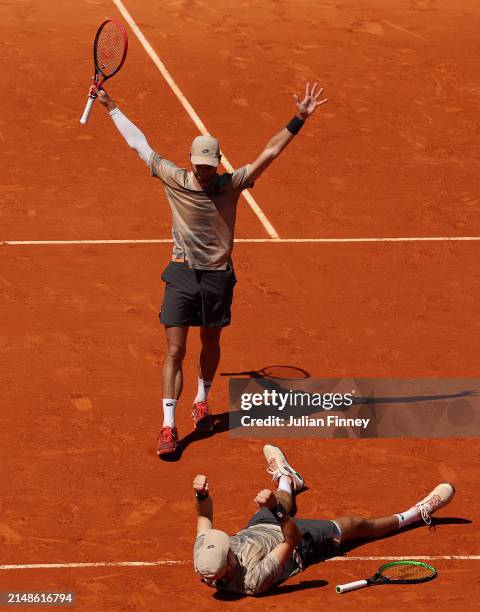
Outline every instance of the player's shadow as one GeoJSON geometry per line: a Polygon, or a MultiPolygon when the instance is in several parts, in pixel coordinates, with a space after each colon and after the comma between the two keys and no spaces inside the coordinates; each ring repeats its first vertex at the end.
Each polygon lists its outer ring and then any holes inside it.
{"type": "MultiPolygon", "coordinates": [[[[261,599],[305,590],[309,589],[325,587],[330,583],[324,580],[303,580],[297,584],[287,584],[275,585],[267,592],[255,596],[255,599],[261,599]]],[[[246,598],[248,596],[242,594],[220,590],[213,593],[213,598],[220,601],[235,601],[246,598]]]]}
{"type": "Polygon", "coordinates": [[[304,590],[324,587],[329,585],[328,581],[317,579],[315,580],[303,580],[297,584],[284,584],[276,585],[267,592],[257,597],[261,597],[259,598],[264,598],[272,596],[285,594],[304,590]]]}
{"type": "MultiPolygon", "coordinates": [[[[363,389],[359,379],[356,383],[360,386],[361,396],[352,398],[352,406],[358,407],[358,417],[368,419],[368,428],[358,430],[357,438],[371,438],[382,437],[378,431],[378,410],[388,404],[410,404],[428,402],[434,408],[439,401],[478,397],[480,393],[475,390],[465,390],[452,393],[443,393],[423,395],[403,395],[375,396],[375,390],[367,388],[363,389]]],[[[278,411],[271,409],[266,411],[264,405],[257,406],[250,404],[250,408],[234,409],[219,416],[230,431],[243,430],[243,419],[248,418],[248,423],[255,423],[257,419],[263,419],[268,416],[278,416],[278,411]],[[247,414],[242,410],[248,410],[247,414]]],[[[304,405],[302,397],[310,395],[312,397],[319,394],[303,391],[300,406],[294,402],[282,415],[283,419],[291,418],[318,417],[329,412],[328,408],[320,407],[313,401],[304,405]]],[[[275,391],[280,395],[289,394],[293,378],[270,378],[262,374],[262,370],[256,372],[240,372],[236,374],[261,375],[257,381],[258,390],[264,389],[270,392],[275,391]]],[[[245,377],[243,387],[241,381],[237,380],[230,399],[234,406],[238,406],[243,394],[249,383],[249,379],[245,377]]],[[[332,438],[349,438],[350,434],[345,427],[336,427],[332,434],[332,438]]],[[[339,412],[348,412],[349,406],[345,404],[334,409],[339,412]]],[[[342,379],[330,379],[330,385],[333,389],[342,379]]],[[[247,428],[253,434],[259,431],[254,427],[247,428]]],[[[309,378],[310,374],[306,372],[304,378],[309,378]]],[[[243,437],[241,432],[237,437],[243,437]]],[[[297,380],[303,376],[296,376],[297,380]]],[[[276,366],[280,368],[289,366],[276,366]]],[[[236,373],[224,373],[227,375],[236,373]]]]}
{"type": "MultiPolygon", "coordinates": [[[[269,391],[275,390],[279,393],[286,393],[291,385],[291,381],[310,378],[310,372],[297,367],[283,364],[263,367],[257,370],[251,370],[236,372],[222,372],[220,376],[244,377],[245,385],[249,385],[249,380],[253,378],[257,379],[260,386],[266,385],[269,391]]],[[[217,434],[235,430],[241,427],[241,419],[244,414],[236,410],[228,411],[213,414],[214,422],[214,430],[209,433],[200,433],[194,430],[180,440],[176,452],[171,454],[160,456],[164,462],[178,462],[187,448],[193,443],[200,442],[217,434]]],[[[468,390],[456,393],[420,396],[376,397],[367,396],[353,399],[353,404],[364,404],[363,408],[365,412],[359,413],[359,416],[374,416],[375,405],[432,401],[476,396],[477,392],[468,390]]],[[[265,408],[261,406],[252,406],[247,415],[252,419],[265,417],[265,408]]],[[[301,414],[311,415],[323,412],[317,407],[311,406],[304,409],[302,405],[301,414]]],[[[370,427],[366,432],[361,431],[359,437],[376,437],[370,427]]],[[[340,381],[343,379],[339,378],[331,381],[340,381]]],[[[236,393],[240,393],[241,389],[236,389],[236,393]]],[[[338,431],[336,437],[342,437],[338,431]]],[[[338,410],[346,410],[345,407],[338,410]]]]}
{"type": "MultiPolygon", "coordinates": [[[[245,377],[246,381],[250,378],[264,379],[269,381],[269,389],[276,389],[279,391],[286,391],[285,382],[290,380],[310,378],[310,373],[303,369],[295,366],[283,365],[277,365],[273,366],[268,366],[255,370],[236,372],[221,372],[221,376],[245,377]],[[281,379],[278,375],[282,375],[281,379]]],[[[201,433],[194,430],[190,432],[184,437],[180,439],[175,453],[160,456],[161,460],[167,462],[176,462],[180,460],[184,452],[191,444],[203,441],[217,434],[226,432],[230,429],[239,427],[239,424],[230,422],[230,412],[228,411],[213,414],[214,424],[214,428],[212,432],[208,433],[201,433]]],[[[256,407],[251,413],[252,416],[257,415],[262,416],[262,408],[256,407]]]]}
{"type": "MultiPolygon", "coordinates": [[[[430,530],[436,530],[436,528],[445,525],[461,525],[472,524],[472,520],[459,517],[442,517],[438,518],[432,516],[431,521],[430,530]]],[[[378,540],[379,539],[358,539],[354,540],[351,540],[341,545],[341,553],[342,555],[362,546],[378,540]]],[[[383,536],[380,540],[383,540],[397,537],[405,532],[423,528],[426,526],[423,523],[417,522],[383,536]]]]}
{"type": "Polygon", "coordinates": [[[228,412],[219,415],[215,415],[214,424],[214,428],[212,432],[205,433],[194,430],[189,433],[185,437],[180,439],[176,451],[166,455],[162,455],[158,458],[165,462],[176,462],[180,460],[185,450],[193,443],[203,441],[214,436],[214,435],[222,432],[228,430],[228,412]]]}

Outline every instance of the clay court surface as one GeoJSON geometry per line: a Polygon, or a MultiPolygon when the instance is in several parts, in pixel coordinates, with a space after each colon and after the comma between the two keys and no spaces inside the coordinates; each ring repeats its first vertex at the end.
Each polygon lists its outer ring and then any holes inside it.
{"type": "MultiPolygon", "coordinates": [[[[1,204],[0,271],[2,405],[0,531],[1,555],[0,590],[76,590],[78,610],[334,609],[365,610],[473,609],[479,560],[447,558],[478,555],[478,453],[475,440],[277,440],[311,487],[298,498],[298,516],[324,518],[353,513],[371,516],[403,510],[444,479],[456,484],[458,498],[438,517],[473,521],[441,521],[435,532],[421,527],[347,552],[360,560],[334,560],[307,569],[266,598],[223,601],[194,576],[191,558],[196,523],[190,482],[197,472],[210,477],[217,526],[231,532],[241,529],[254,509],[255,492],[269,485],[262,453],[263,440],[233,440],[225,430],[205,439],[191,434],[190,401],[196,389],[197,330],[191,331],[185,369],[185,392],[177,412],[180,435],[189,441],[178,462],[160,462],[152,452],[161,422],[160,372],[165,345],[157,314],[163,290],[160,275],[169,258],[172,244],[134,242],[170,238],[170,215],[161,186],[123,142],[102,107],[95,107],[87,128],[78,124],[92,72],[90,48],[95,30],[105,17],[122,17],[112,1],[7,0],[0,3],[2,87],[0,95],[1,204]],[[440,576],[430,584],[375,588],[338,596],[334,585],[370,576],[385,556],[434,558],[440,576]],[[4,569],[4,565],[91,563],[104,564],[93,568],[4,569]],[[138,567],[106,565],[132,561],[165,563],[138,567]]],[[[478,264],[480,241],[445,238],[480,236],[478,189],[480,83],[478,75],[480,8],[474,0],[221,1],[125,0],[127,9],[235,168],[252,161],[294,112],[292,92],[300,93],[306,81],[320,80],[329,99],[251,192],[281,240],[273,240],[244,199],[240,200],[234,256],[238,280],[232,325],[224,334],[222,361],[210,400],[217,414],[228,412],[228,373],[256,371],[276,363],[301,368],[313,377],[366,377],[477,376],[480,344],[478,264]],[[337,242],[345,238],[430,238],[438,241],[337,242]],[[333,242],[304,242],[327,237],[333,242]]],[[[107,89],[123,111],[145,132],[152,147],[177,163],[186,164],[189,143],[199,132],[129,27],[130,48],[125,66],[107,89]]]]}

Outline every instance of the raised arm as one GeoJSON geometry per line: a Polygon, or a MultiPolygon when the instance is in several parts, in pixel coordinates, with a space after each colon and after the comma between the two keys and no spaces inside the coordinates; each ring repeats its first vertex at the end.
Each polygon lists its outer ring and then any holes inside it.
{"type": "Polygon", "coordinates": [[[279,502],[277,498],[271,490],[262,490],[256,496],[255,501],[258,506],[267,508],[272,512],[279,522],[284,536],[284,542],[276,546],[272,551],[279,563],[283,565],[293,552],[300,542],[301,538],[301,534],[297,526],[283,507],[279,502]]]}
{"type": "Polygon", "coordinates": [[[120,110],[109,96],[105,90],[101,89],[97,91],[97,96],[102,105],[106,107],[114,123],[130,147],[134,149],[142,160],[147,164],[150,162],[153,150],[149,145],[144,135],[120,110]]]}
{"type": "Polygon", "coordinates": [[[194,478],[193,487],[196,498],[197,524],[197,535],[203,534],[213,527],[213,503],[211,498],[209,495],[209,487],[207,477],[203,475],[198,475],[194,478]]]}
{"type": "Polygon", "coordinates": [[[305,122],[313,113],[317,107],[327,102],[327,99],[320,99],[324,89],[319,87],[315,82],[312,87],[307,82],[304,100],[301,101],[298,95],[294,94],[297,110],[296,114],[289,124],[273,137],[267,144],[265,148],[258,158],[251,165],[250,176],[253,183],[260,176],[272,162],[283,150],[299,131],[305,122]]]}

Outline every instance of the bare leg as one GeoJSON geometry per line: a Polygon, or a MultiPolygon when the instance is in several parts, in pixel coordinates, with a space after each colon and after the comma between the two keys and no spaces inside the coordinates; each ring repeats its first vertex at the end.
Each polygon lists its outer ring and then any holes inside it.
{"type": "Polygon", "coordinates": [[[355,539],[373,539],[383,537],[389,533],[398,530],[399,526],[399,520],[395,514],[390,516],[368,519],[357,516],[342,517],[333,519],[340,529],[342,536],[342,543],[355,539]]]}
{"type": "Polygon", "coordinates": [[[433,513],[449,504],[455,496],[455,487],[449,483],[440,483],[422,500],[409,508],[405,511],[392,515],[376,518],[368,519],[357,516],[343,517],[333,520],[339,527],[342,533],[342,541],[346,541],[359,538],[366,539],[373,539],[383,537],[389,533],[405,527],[418,521],[422,520],[428,525],[432,524],[430,518],[433,513]]]}
{"type": "Polygon", "coordinates": [[[212,381],[220,360],[220,337],[222,328],[213,328],[201,327],[200,332],[200,337],[202,345],[199,362],[198,374],[199,378],[208,381],[212,381]]]}
{"type": "Polygon", "coordinates": [[[165,326],[167,345],[167,352],[164,363],[163,372],[163,398],[179,399],[183,386],[183,378],[182,363],[186,353],[186,346],[189,327],[185,327],[165,326]]]}

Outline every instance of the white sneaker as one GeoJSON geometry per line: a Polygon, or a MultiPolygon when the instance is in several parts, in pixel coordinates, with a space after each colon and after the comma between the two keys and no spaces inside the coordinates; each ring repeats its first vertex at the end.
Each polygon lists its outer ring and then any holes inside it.
{"type": "Polygon", "coordinates": [[[297,492],[304,488],[305,484],[302,476],[291,467],[288,462],[286,457],[279,447],[268,444],[264,446],[263,451],[266,459],[269,465],[267,472],[272,475],[274,481],[278,482],[282,475],[288,476],[292,478],[294,492],[297,492]]]}
{"type": "Polygon", "coordinates": [[[441,483],[434,488],[425,498],[416,504],[420,512],[422,518],[427,525],[431,525],[431,516],[433,513],[449,504],[455,496],[455,487],[449,483],[441,483]]]}

